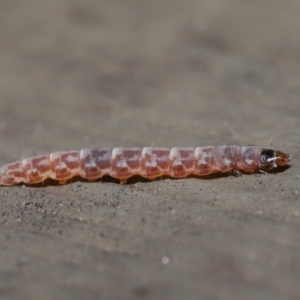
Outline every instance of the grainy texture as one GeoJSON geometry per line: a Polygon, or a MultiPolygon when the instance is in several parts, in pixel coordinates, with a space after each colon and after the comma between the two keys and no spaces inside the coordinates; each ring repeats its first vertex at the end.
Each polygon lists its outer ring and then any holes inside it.
{"type": "Polygon", "coordinates": [[[99,147],[186,146],[234,144],[244,145],[249,143],[280,150],[292,154],[292,167],[277,174],[212,178],[208,180],[167,180],[120,185],[109,179],[94,183],[77,181],[63,186],[48,184],[30,188],[21,186],[0,188],[0,294],[2,299],[197,299],[299,299],[300,293],[300,192],[299,188],[300,128],[299,84],[300,80],[300,38],[299,1],[266,0],[259,3],[247,0],[125,1],[73,0],[31,1],[9,0],[0,3],[0,165],[20,159],[55,151],[99,147]]]}

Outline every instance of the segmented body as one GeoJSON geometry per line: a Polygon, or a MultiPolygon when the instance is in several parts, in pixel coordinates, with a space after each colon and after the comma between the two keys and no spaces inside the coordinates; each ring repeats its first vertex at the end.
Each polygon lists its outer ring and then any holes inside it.
{"type": "Polygon", "coordinates": [[[261,156],[263,150],[257,146],[247,146],[225,145],[216,147],[212,146],[192,148],[180,148],[176,147],[171,149],[155,147],[135,148],[111,148],[85,149],[78,151],[71,151],[55,152],[47,155],[43,155],[25,159],[4,166],[0,168],[0,185],[13,185],[22,182],[29,184],[33,184],[41,182],[49,178],[65,183],[69,179],[78,175],[89,180],[94,180],[106,175],[119,179],[123,183],[132,176],[137,175],[150,179],[152,179],[166,175],[175,178],[182,178],[191,175],[203,176],[218,172],[229,172],[233,170],[251,173],[264,168],[261,156]]]}

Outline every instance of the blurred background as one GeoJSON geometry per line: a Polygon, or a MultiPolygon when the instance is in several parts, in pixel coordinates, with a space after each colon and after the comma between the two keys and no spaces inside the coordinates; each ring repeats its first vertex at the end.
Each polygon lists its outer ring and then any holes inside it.
{"type": "Polygon", "coordinates": [[[207,144],[234,143],[267,145],[272,136],[275,144],[283,143],[288,148],[292,128],[299,127],[299,92],[300,2],[291,0],[243,1],[228,0],[146,1],[133,0],[125,1],[67,1],[15,1],[0,2],[0,108],[1,162],[16,157],[61,149],[80,148],[92,146],[128,146],[137,145],[192,146],[207,144]],[[18,153],[10,152],[11,147],[18,153]]]}

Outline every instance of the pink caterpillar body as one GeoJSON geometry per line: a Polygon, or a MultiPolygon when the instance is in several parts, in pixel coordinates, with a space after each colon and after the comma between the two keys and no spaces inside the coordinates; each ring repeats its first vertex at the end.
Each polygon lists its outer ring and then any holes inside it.
{"type": "Polygon", "coordinates": [[[111,148],[85,149],[78,151],[71,151],[55,152],[48,155],[43,155],[25,159],[4,166],[0,168],[0,185],[13,185],[22,182],[29,184],[33,184],[42,182],[48,178],[52,178],[62,184],[71,178],[78,175],[92,181],[107,175],[119,179],[121,183],[125,183],[127,179],[135,175],[139,175],[149,179],[153,179],[166,175],[175,178],[182,178],[190,175],[203,176],[218,172],[224,173],[233,171],[251,173],[258,171],[268,171],[279,166],[283,166],[289,163],[291,156],[282,152],[268,149],[262,149],[257,146],[247,146],[225,145],[216,147],[211,146],[192,148],[180,148],[176,147],[171,149],[155,147],[133,148],[111,148]]]}

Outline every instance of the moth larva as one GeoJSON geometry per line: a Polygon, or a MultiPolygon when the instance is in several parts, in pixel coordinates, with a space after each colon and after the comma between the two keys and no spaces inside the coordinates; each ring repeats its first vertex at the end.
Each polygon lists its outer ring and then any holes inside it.
{"type": "Polygon", "coordinates": [[[135,148],[101,148],[85,149],[78,151],[70,151],[54,152],[48,155],[43,155],[25,159],[4,166],[0,168],[0,185],[13,185],[22,182],[29,184],[33,184],[41,182],[49,178],[59,181],[62,184],[71,178],[78,175],[91,181],[106,175],[119,179],[121,183],[125,183],[127,179],[135,175],[139,175],[149,179],[153,179],[165,175],[175,178],[183,178],[190,175],[203,176],[219,172],[223,173],[232,171],[250,173],[261,171],[267,172],[277,167],[286,165],[290,162],[291,156],[279,151],[268,149],[263,149],[257,146],[247,146],[225,145],[216,147],[211,146],[192,148],[180,148],[176,147],[171,149],[155,147],[135,148]]]}

